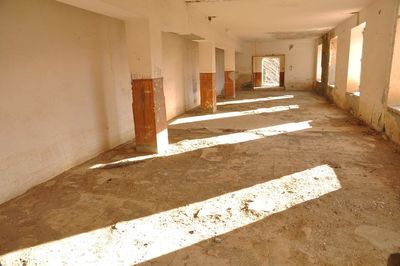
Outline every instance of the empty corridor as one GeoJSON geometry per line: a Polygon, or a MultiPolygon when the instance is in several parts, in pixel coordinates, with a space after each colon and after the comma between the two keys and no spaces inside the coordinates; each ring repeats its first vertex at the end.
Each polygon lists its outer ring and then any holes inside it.
{"type": "Polygon", "coordinates": [[[5,266],[13,262],[30,265],[46,262],[50,264],[64,262],[75,265],[98,262],[127,265],[142,263],[154,265],[328,265],[385,265],[390,254],[400,252],[400,149],[343,111],[311,92],[275,91],[240,91],[236,99],[219,101],[217,114],[205,114],[195,110],[169,122],[170,150],[164,154],[150,155],[137,153],[133,142],[126,143],[29,190],[24,194],[0,206],[0,263],[5,266]]]}

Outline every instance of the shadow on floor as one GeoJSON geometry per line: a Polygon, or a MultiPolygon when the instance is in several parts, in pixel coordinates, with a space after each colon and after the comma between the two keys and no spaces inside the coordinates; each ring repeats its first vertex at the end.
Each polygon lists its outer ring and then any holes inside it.
{"type": "MultiPolygon", "coordinates": [[[[382,140],[377,136],[364,134],[365,128],[349,122],[349,116],[311,93],[295,92],[293,98],[283,100],[280,105],[297,104],[305,108],[288,113],[284,112],[257,116],[257,122],[267,126],[312,120],[312,128],[293,132],[260,137],[247,141],[215,145],[165,157],[146,160],[141,163],[113,169],[89,169],[95,164],[116,161],[141,155],[134,151],[134,143],[127,143],[28,191],[24,194],[0,206],[0,254],[48,243],[101,228],[114,232],[120,222],[135,220],[247,188],[322,165],[329,165],[335,172],[342,185],[342,189],[317,199],[293,207],[289,210],[223,235],[217,239],[213,237],[185,249],[151,261],[155,264],[171,263],[181,265],[188,261],[192,264],[240,264],[255,265],[267,259],[277,263],[294,262],[315,264],[322,263],[342,264],[350,261],[364,265],[382,263],[382,257],[387,258],[391,249],[380,249],[371,244],[370,236],[356,235],[354,229],[363,224],[384,228],[388,232],[399,231],[399,193],[398,176],[400,155],[393,153],[389,143],[382,140]]],[[[185,128],[172,127],[170,131],[171,142],[176,143],[185,139],[193,140],[201,138],[221,136],[211,130],[191,130],[198,125],[194,123],[185,128]]],[[[222,130],[237,130],[231,125],[244,123],[246,127],[254,128],[252,116],[217,121],[230,123],[224,128],[217,125],[222,130]]],[[[239,99],[272,97],[279,96],[279,92],[243,92],[239,99]]],[[[270,106],[264,102],[245,103],[247,110],[270,106]]],[[[234,110],[239,106],[225,105],[220,111],[234,110]]],[[[238,132],[221,132],[225,135],[238,132]]]]}

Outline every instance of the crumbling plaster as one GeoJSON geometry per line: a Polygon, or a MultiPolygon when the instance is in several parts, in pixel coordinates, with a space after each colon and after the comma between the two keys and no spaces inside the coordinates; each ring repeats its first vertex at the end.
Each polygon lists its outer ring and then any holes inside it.
{"type": "Polygon", "coordinates": [[[387,113],[387,99],[393,51],[394,40],[398,6],[398,0],[380,0],[365,8],[355,15],[339,25],[325,36],[322,41],[324,45],[323,50],[323,78],[321,86],[323,94],[336,103],[339,107],[351,110],[356,116],[375,129],[381,131],[385,131],[385,116],[387,113]],[[366,21],[366,29],[364,33],[364,40],[362,66],[362,70],[360,82],[360,95],[347,93],[347,73],[349,58],[350,41],[351,29],[366,21]],[[329,39],[335,36],[338,36],[338,52],[336,78],[336,86],[332,88],[328,86],[325,78],[327,65],[326,56],[329,58],[329,39]]]}
{"type": "Polygon", "coordinates": [[[385,133],[394,141],[400,144],[400,112],[396,111],[392,109],[388,109],[386,112],[385,121],[385,133]]]}

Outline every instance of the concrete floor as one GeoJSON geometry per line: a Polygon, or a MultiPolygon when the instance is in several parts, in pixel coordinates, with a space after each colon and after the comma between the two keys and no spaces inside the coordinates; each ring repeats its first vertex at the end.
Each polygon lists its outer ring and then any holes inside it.
{"type": "Polygon", "coordinates": [[[400,253],[400,149],[344,112],[315,94],[307,92],[267,91],[239,92],[235,102],[219,103],[217,114],[206,116],[195,111],[186,114],[171,123],[169,130],[171,149],[169,153],[158,156],[145,156],[136,152],[131,142],[109,151],[34,188],[19,197],[0,206],[0,265],[81,265],[85,264],[108,265],[128,265],[140,263],[147,265],[386,265],[390,254],[400,253]]]}

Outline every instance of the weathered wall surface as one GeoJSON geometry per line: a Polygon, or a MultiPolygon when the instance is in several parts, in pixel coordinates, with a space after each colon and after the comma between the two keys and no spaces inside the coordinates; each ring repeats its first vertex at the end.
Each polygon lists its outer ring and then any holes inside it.
{"type": "Polygon", "coordinates": [[[200,74],[199,63],[199,47],[198,43],[191,41],[186,40],[186,47],[184,61],[185,59],[185,68],[184,75],[185,85],[184,83],[185,89],[185,109],[186,111],[194,108],[200,105],[200,79],[199,72],[200,74]]]}
{"type": "Polygon", "coordinates": [[[199,105],[200,103],[199,80],[198,43],[185,39],[177,34],[169,33],[163,33],[163,80],[167,118],[169,120],[199,105]]]}
{"type": "Polygon", "coordinates": [[[392,64],[391,74],[389,86],[388,100],[387,103],[390,108],[388,108],[385,118],[385,130],[387,135],[396,142],[400,144],[400,23],[400,19],[397,19],[396,35],[395,40],[394,50],[392,64]]]}
{"type": "Polygon", "coordinates": [[[316,78],[315,67],[316,67],[315,54],[317,43],[314,39],[308,39],[304,40],[293,40],[271,41],[265,42],[247,43],[242,46],[244,51],[238,55],[237,60],[236,68],[239,73],[239,83],[247,82],[251,80],[245,80],[244,77],[251,77],[252,69],[252,56],[279,55],[285,55],[285,87],[288,89],[312,89],[316,78]]]}
{"type": "Polygon", "coordinates": [[[0,102],[0,203],[23,192],[27,189],[56,175],[102,152],[133,138],[133,122],[130,78],[126,52],[124,22],[89,12],[49,0],[1,0],[0,5],[0,89],[1,93],[0,102]]]}
{"type": "Polygon", "coordinates": [[[382,130],[384,125],[384,114],[386,110],[386,103],[390,73],[395,29],[395,22],[397,19],[397,9],[398,1],[394,0],[381,0],[376,3],[362,12],[362,21],[367,21],[367,27],[364,34],[364,47],[360,91],[361,92],[360,99],[359,114],[360,118],[368,123],[377,130],[382,130]]]}
{"type": "Polygon", "coordinates": [[[251,82],[252,78],[252,55],[251,44],[249,43],[245,43],[244,48],[240,53],[236,53],[236,57],[235,66],[237,78],[236,81],[236,88],[242,88],[243,85],[247,82],[251,82]]]}
{"type": "Polygon", "coordinates": [[[398,0],[381,0],[360,11],[359,18],[355,15],[341,24],[328,34],[329,38],[338,37],[338,48],[336,78],[336,86],[332,89],[325,85],[327,84],[322,84],[324,92],[330,98],[340,107],[350,109],[358,117],[372,127],[380,131],[385,130],[385,122],[394,120],[384,118],[387,113],[387,97],[388,93],[394,41],[397,17],[398,0]],[[348,84],[348,72],[351,30],[350,29],[366,21],[366,28],[364,34],[363,55],[361,68],[360,89],[360,95],[346,93],[349,91],[348,84]]]}
{"type": "MultiPolygon", "coordinates": [[[[388,100],[388,104],[391,105],[395,105],[400,106],[400,17],[397,21],[396,34],[393,55],[391,74],[389,87],[388,100]]],[[[400,9],[399,12],[400,14],[400,9]]]]}
{"type": "Polygon", "coordinates": [[[391,110],[387,110],[386,112],[385,121],[385,131],[388,136],[394,141],[400,144],[400,112],[396,112],[391,110]]]}
{"type": "MultiPolygon", "coordinates": [[[[329,39],[333,38],[336,36],[338,37],[337,42],[336,72],[335,83],[335,88],[329,87],[325,94],[331,99],[336,102],[339,107],[343,108],[347,108],[346,96],[347,80],[348,73],[349,55],[350,47],[351,29],[357,24],[355,15],[338,26],[335,30],[331,32],[326,36],[327,40],[322,44],[329,47],[324,47],[323,51],[325,56],[327,60],[324,61],[325,65],[324,67],[329,67],[329,53],[330,49],[329,45],[329,39]]],[[[326,74],[326,82],[329,78],[329,70],[326,74]]]]}
{"type": "Polygon", "coordinates": [[[217,96],[219,95],[223,95],[224,93],[225,75],[224,65],[225,67],[224,60],[224,50],[216,48],[216,53],[216,88],[217,96]]]}

